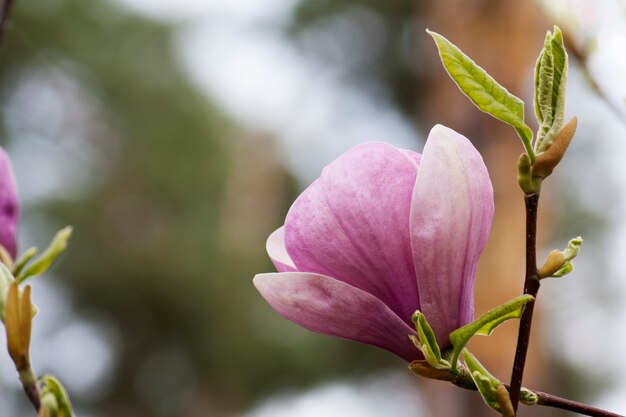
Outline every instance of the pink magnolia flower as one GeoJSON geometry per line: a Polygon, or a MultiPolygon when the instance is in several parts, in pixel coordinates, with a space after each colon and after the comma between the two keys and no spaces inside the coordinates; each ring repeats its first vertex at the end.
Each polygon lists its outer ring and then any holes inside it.
{"type": "Polygon", "coordinates": [[[383,348],[408,361],[421,358],[421,354],[412,344],[407,335],[416,334],[411,319],[416,308],[423,312],[431,325],[441,347],[449,346],[448,333],[473,320],[473,287],[477,263],[487,239],[494,211],[492,185],[480,154],[465,137],[446,127],[438,125],[431,130],[422,155],[383,143],[368,143],[356,146],[325,167],[321,175],[294,202],[283,225],[268,238],[267,251],[279,273],[257,274],[254,284],[263,297],[280,315],[314,332],[345,338],[383,348]]]}
{"type": "Polygon", "coordinates": [[[16,186],[11,163],[9,158],[4,150],[0,147],[0,243],[15,260],[17,249],[16,241],[17,225],[19,218],[19,204],[16,186]]]}

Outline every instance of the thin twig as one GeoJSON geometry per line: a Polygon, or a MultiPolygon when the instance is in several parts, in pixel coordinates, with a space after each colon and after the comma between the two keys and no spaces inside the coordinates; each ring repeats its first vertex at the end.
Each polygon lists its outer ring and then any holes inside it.
{"type": "Polygon", "coordinates": [[[33,370],[30,363],[28,358],[26,365],[22,368],[18,370],[20,382],[21,382],[24,392],[36,411],[39,412],[41,405],[41,396],[36,375],[33,370]]]}
{"type": "Polygon", "coordinates": [[[566,399],[550,394],[542,392],[535,392],[539,398],[538,405],[556,408],[575,412],[584,415],[594,417],[624,417],[624,416],[594,407],[590,406],[586,404],[566,399]]]}
{"type": "MultiPolygon", "coordinates": [[[[537,214],[539,196],[538,192],[525,196],[526,218],[526,268],[524,288],[524,294],[529,294],[536,298],[540,285],[537,273],[536,254],[537,214]]],[[[528,348],[534,308],[534,301],[527,304],[520,320],[520,324],[516,351],[512,373],[510,387],[510,397],[513,408],[516,412],[519,402],[519,398],[525,364],[528,348]]]]}
{"type": "Polygon", "coordinates": [[[23,388],[24,391],[31,404],[32,404],[35,410],[35,411],[39,412],[41,405],[40,394],[37,386],[35,385],[24,385],[23,388]]]}
{"type": "MultiPolygon", "coordinates": [[[[530,406],[535,405],[555,408],[565,410],[572,411],[582,415],[593,417],[626,417],[626,416],[611,412],[595,407],[579,402],[567,399],[551,394],[540,391],[528,390],[537,396],[538,400],[537,404],[532,404],[524,403],[524,405],[530,406]]],[[[460,381],[454,381],[455,385],[468,390],[477,391],[475,383],[470,378],[470,381],[461,381],[467,383],[459,383],[460,381]]],[[[511,396],[512,392],[509,384],[504,384],[511,396]]]]}

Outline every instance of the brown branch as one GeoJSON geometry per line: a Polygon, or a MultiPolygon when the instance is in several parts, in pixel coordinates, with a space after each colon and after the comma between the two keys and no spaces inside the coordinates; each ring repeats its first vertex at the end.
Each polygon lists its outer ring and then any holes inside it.
{"type": "MultiPolygon", "coordinates": [[[[551,394],[539,391],[531,390],[527,390],[532,392],[537,397],[538,401],[534,404],[530,403],[522,403],[528,406],[536,405],[555,408],[565,410],[572,411],[582,415],[593,417],[626,417],[622,415],[608,411],[579,402],[567,399],[551,394]]],[[[448,379],[438,378],[451,382],[457,386],[468,390],[477,391],[477,387],[469,375],[465,375],[458,379],[451,381],[448,379]]],[[[511,396],[512,392],[509,384],[504,384],[511,396]]]]}
{"type": "Polygon", "coordinates": [[[584,415],[594,417],[624,417],[624,416],[604,410],[582,403],[566,399],[550,394],[542,392],[534,392],[539,398],[537,405],[556,408],[575,412],[584,415]]]}
{"type": "Polygon", "coordinates": [[[41,405],[41,395],[37,378],[32,368],[29,363],[22,369],[18,369],[20,382],[21,382],[24,392],[36,411],[39,412],[41,405]]]}
{"type": "MultiPolygon", "coordinates": [[[[524,290],[524,294],[529,294],[536,298],[540,285],[537,272],[536,257],[537,210],[538,206],[539,194],[535,193],[525,196],[526,218],[526,268],[524,290]]],[[[516,351],[512,373],[510,387],[510,397],[513,408],[516,412],[519,402],[519,398],[525,364],[529,343],[535,300],[527,304],[520,320],[520,324],[516,351]]]]}
{"type": "Polygon", "coordinates": [[[23,385],[23,389],[26,395],[30,402],[33,406],[35,410],[35,411],[39,412],[41,405],[40,395],[38,387],[35,385],[23,385]]]}

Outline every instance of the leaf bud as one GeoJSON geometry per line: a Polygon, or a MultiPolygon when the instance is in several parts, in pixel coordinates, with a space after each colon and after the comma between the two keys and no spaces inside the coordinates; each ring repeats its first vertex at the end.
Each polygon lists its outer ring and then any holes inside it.
{"type": "Polygon", "coordinates": [[[550,147],[538,155],[532,167],[532,176],[541,179],[548,177],[561,160],[563,157],[574,135],[577,127],[577,118],[573,117],[563,128],[550,147]]]}

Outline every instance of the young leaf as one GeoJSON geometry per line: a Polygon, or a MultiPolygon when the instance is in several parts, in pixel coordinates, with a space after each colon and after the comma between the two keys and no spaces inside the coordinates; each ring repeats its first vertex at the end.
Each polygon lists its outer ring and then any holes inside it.
{"type": "Polygon", "coordinates": [[[485,367],[465,348],[463,352],[465,363],[470,372],[470,374],[482,398],[488,406],[498,412],[500,412],[500,406],[498,396],[498,387],[502,384],[499,380],[489,373],[485,367]]]}
{"type": "Polygon", "coordinates": [[[58,257],[66,248],[70,237],[72,233],[72,226],[68,226],[58,231],[50,244],[40,256],[17,277],[18,283],[21,283],[29,277],[42,274],[47,271],[58,257]]]}
{"type": "Polygon", "coordinates": [[[453,348],[451,359],[452,370],[456,369],[456,363],[461,352],[473,335],[489,335],[498,326],[505,321],[521,317],[525,305],[534,300],[533,296],[526,294],[515,298],[485,313],[478,319],[452,332],[449,337],[453,348]]]}
{"type": "Polygon", "coordinates": [[[38,249],[35,247],[31,247],[23,253],[21,257],[17,260],[13,266],[13,275],[15,276],[19,275],[22,270],[26,265],[36,254],[38,249]]]}
{"type": "Polygon", "coordinates": [[[552,50],[551,33],[547,32],[543,48],[537,60],[535,68],[535,85],[534,104],[536,116],[540,124],[552,122],[552,85],[554,70],[552,50]]]}
{"type": "Polygon", "coordinates": [[[449,75],[461,90],[479,109],[512,126],[521,138],[532,162],[534,162],[534,152],[531,145],[533,133],[524,120],[524,105],[521,99],[511,94],[484,70],[452,43],[438,33],[427,30],[436,42],[442,62],[449,75]]]}
{"type": "Polygon", "coordinates": [[[4,264],[0,263],[0,320],[4,322],[5,312],[5,305],[8,295],[9,290],[11,283],[15,281],[14,277],[8,269],[4,264]]]}
{"type": "Polygon", "coordinates": [[[543,48],[537,61],[535,72],[535,110],[540,126],[535,147],[536,153],[541,153],[550,147],[564,126],[564,118],[568,65],[567,54],[565,50],[563,36],[561,31],[556,25],[552,33],[547,33],[543,48]]]}
{"type": "Polygon", "coordinates": [[[52,393],[48,392],[40,392],[40,406],[39,413],[38,417],[59,417],[57,412],[58,408],[58,403],[56,399],[52,393]]]}
{"type": "Polygon", "coordinates": [[[417,311],[414,314],[412,319],[415,324],[419,341],[421,344],[421,350],[425,358],[429,365],[436,369],[445,369],[449,368],[449,364],[446,361],[442,360],[440,348],[437,343],[435,334],[425,317],[421,312],[417,311]]]}
{"type": "Polygon", "coordinates": [[[54,398],[54,400],[47,402],[54,413],[54,417],[74,417],[73,409],[66,391],[60,381],[54,377],[49,375],[46,375],[38,379],[42,387],[41,394],[42,397],[49,397],[54,398]]]}
{"type": "Polygon", "coordinates": [[[581,246],[583,242],[582,236],[578,236],[568,241],[568,246],[564,249],[563,254],[566,261],[570,261],[577,256],[581,246]]]}
{"type": "Polygon", "coordinates": [[[566,261],[561,268],[552,275],[552,277],[557,278],[563,277],[564,276],[572,272],[574,268],[573,263],[570,261],[566,261]]]}

